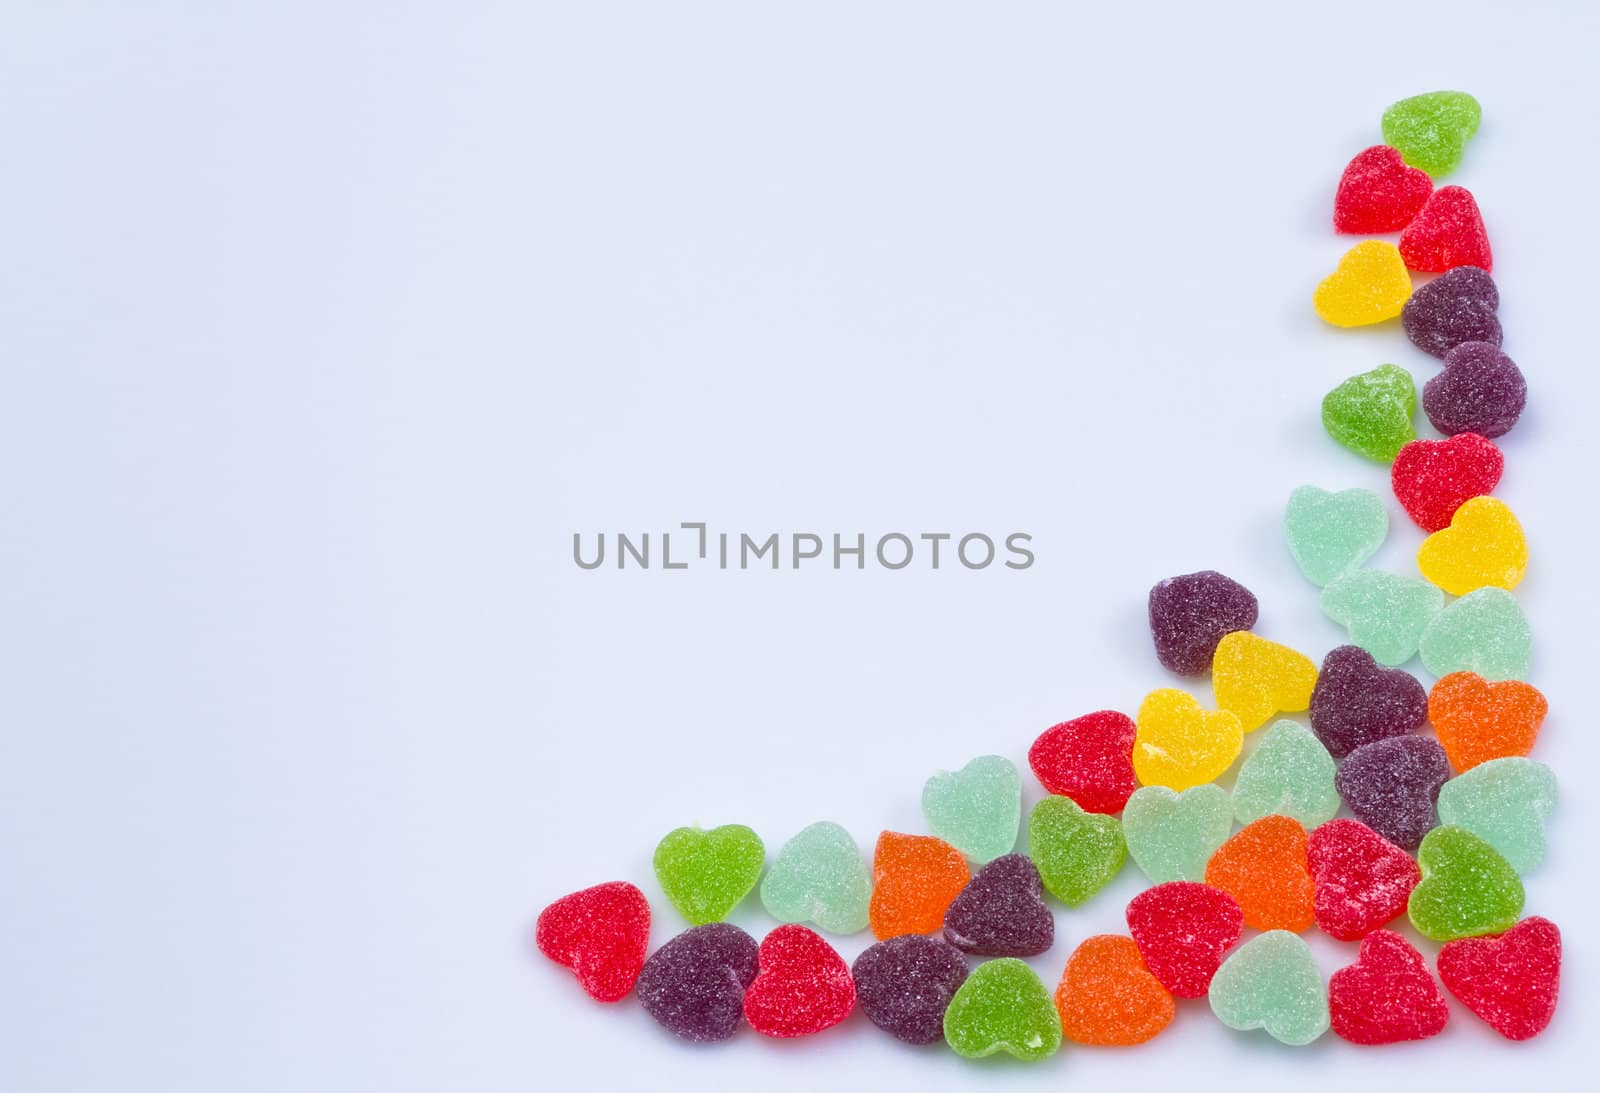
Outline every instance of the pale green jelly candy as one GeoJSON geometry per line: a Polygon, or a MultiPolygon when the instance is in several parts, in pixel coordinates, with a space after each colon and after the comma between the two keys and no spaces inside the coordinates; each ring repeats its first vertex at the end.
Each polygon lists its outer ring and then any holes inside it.
{"type": "Polygon", "coordinates": [[[1290,552],[1301,572],[1311,584],[1321,587],[1365,562],[1375,555],[1387,537],[1389,522],[1387,507],[1379,495],[1370,490],[1354,488],[1334,493],[1307,484],[1293,490],[1284,515],[1284,532],[1290,552]]]}
{"type": "Polygon", "coordinates": [[[1526,896],[1519,875],[1507,860],[1486,841],[1462,827],[1449,825],[1434,828],[1424,839],[1416,853],[1423,877],[1409,897],[1408,914],[1413,926],[1426,937],[1441,942],[1467,937],[1502,933],[1519,920],[1526,896]]]}
{"type": "Polygon", "coordinates": [[[1025,1061],[1041,1060],[1057,1052],[1062,1040],[1059,1014],[1048,989],[1028,964],[1018,958],[1002,958],[981,963],[963,982],[945,1010],[943,1027],[946,1040],[956,1053],[967,1058],[980,1058],[1002,1052],[1025,1061]]]}
{"type": "Polygon", "coordinates": [[[1490,681],[1526,679],[1530,665],[1532,641],[1530,628],[1514,596],[1503,588],[1485,587],[1467,594],[1443,609],[1420,636],[1420,651],[1424,666],[1438,678],[1457,671],[1472,671],[1490,681]]]}
{"type": "Polygon", "coordinates": [[[1235,817],[1246,825],[1271,814],[1292,817],[1309,830],[1335,817],[1342,801],[1335,786],[1336,764],[1319,739],[1307,728],[1292,720],[1279,720],[1263,733],[1254,751],[1241,765],[1232,795],[1235,817]]]}
{"type": "Polygon", "coordinates": [[[1228,1027],[1242,1031],[1262,1029],[1279,1041],[1292,1046],[1307,1045],[1326,1032],[1330,1025],[1327,991],[1306,941],[1285,930],[1273,930],[1255,937],[1235,950],[1219,967],[1209,987],[1209,1002],[1215,1014],[1228,1027]]]}
{"type": "Polygon", "coordinates": [[[1325,396],[1322,405],[1322,421],[1327,432],[1339,443],[1350,450],[1386,465],[1392,463],[1400,448],[1416,437],[1412,421],[1415,408],[1415,384],[1410,374],[1398,366],[1386,364],[1349,378],[1325,396]]]}
{"type": "Polygon", "coordinates": [[[745,825],[724,825],[708,831],[689,827],[673,830],[658,843],[653,860],[654,872],[669,902],[695,927],[721,921],[755,888],[764,864],[765,850],[761,838],[745,825]]]}
{"type": "Polygon", "coordinates": [[[1106,885],[1122,867],[1127,853],[1121,824],[1115,816],[1087,812],[1066,796],[1049,796],[1040,801],[1031,812],[1028,827],[1029,854],[1038,869],[1044,887],[1068,906],[1079,906],[1106,885]]]}
{"type": "Polygon", "coordinates": [[[811,923],[828,932],[843,935],[854,934],[868,927],[872,883],[871,872],[850,832],[834,822],[822,821],[808,826],[783,845],[761,883],[759,896],[767,912],[781,923],[811,923]]]}
{"type": "Polygon", "coordinates": [[[1557,784],[1553,772],[1542,763],[1523,757],[1506,757],[1484,762],[1445,783],[1436,801],[1441,824],[1463,827],[1491,845],[1520,874],[1525,875],[1542,861],[1545,850],[1544,822],[1557,803],[1557,784]]]}
{"type": "Polygon", "coordinates": [[[1347,629],[1351,642],[1368,651],[1380,664],[1392,667],[1404,664],[1417,654],[1423,635],[1445,607],[1443,591],[1428,581],[1373,569],[1358,569],[1339,577],[1324,589],[1320,599],[1321,610],[1332,620],[1347,629]]]}
{"type": "Polygon", "coordinates": [[[1021,819],[1021,780],[1017,767],[1008,759],[994,754],[975,758],[959,771],[945,771],[935,775],[925,784],[922,795],[922,808],[932,833],[957,848],[970,859],[981,864],[1014,851],[1021,819]]]}
{"type": "Polygon", "coordinates": [[[1180,880],[1203,882],[1207,863],[1214,852],[1232,833],[1234,806],[1228,791],[1209,783],[1179,793],[1162,786],[1144,786],[1131,795],[1123,811],[1122,824],[1129,854],[1152,883],[1180,880]]]}
{"type": "Polygon", "coordinates": [[[1394,103],[1385,110],[1381,123],[1384,142],[1399,151],[1407,165],[1421,169],[1436,178],[1446,175],[1459,165],[1465,145],[1478,130],[1481,120],[1481,107],[1472,95],[1457,91],[1436,91],[1407,98],[1394,103]]]}

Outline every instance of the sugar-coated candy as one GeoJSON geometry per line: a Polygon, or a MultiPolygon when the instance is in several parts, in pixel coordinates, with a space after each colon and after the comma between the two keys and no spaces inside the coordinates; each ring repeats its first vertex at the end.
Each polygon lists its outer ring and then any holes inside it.
{"type": "Polygon", "coordinates": [[[745,825],[724,825],[708,831],[692,827],[676,828],[659,842],[653,856],[653,869],[667,899],[691,925],[702,925],[723,920],[757,885],[765,860],[764,844],[757,834],[745,825]]]}
{"type": "Polygon", "coordinates": [[[1385,143],[1397,149],[1407,164],[1421,169],[1436,178],[1447,174],[1459,165],[1467,141],[1477,132],[1481,119],[1481,107],[1472,95],[1457,91],[1436,91],[1406,98],[1391,104],[1383,114],[1381,126],[1385,143]]]}
{"type": "Polygon", "coordinates": [[[1138,784],[1131,759],[1136,733],[1135,722],[1124,713],[1100,710],[1050,727],[1035,740],[1027,756],[1031,768],[1048,793],[1070,797],[1088,812],[1112,814],[1121,811],[1138,784]]]}
{"type": "Polygon", "coordinates": [[[1391,468],[1391,482],[1395,495],[1414,522],[1425,531],[1434,532],[1448,526],[1457,509],[1468,500],[1491,493],[1500,480],[1504,466],[1504,456],[1493,442],[1478,433],[1464,432],[1439,441],[1419,439],[1406,444],[1398,454],[1391,468]]]}
{"type": "Polygon", "coordinates": [[[1463,828],[1442,825],[1429,833],[1418,849],[1418,860],[1423,876],[1408,900],[1408,915],[1413,926],[1430,940],[1443,941],[1501,932],[1511,927],[1521,914],[1525,896],[1521,879],[1509,863],[1487,842],[1463,828]]]}
{"type": "Polygon", "coordinates": [[[1148,606],[1150,628],[1158,659],[1167,669],[1183,675],[1200,675],[1210,668],[1216,647],[1227,633],[1251,629],[1258,617],[1258,604],[1254,595],[1241,584],[1216,571],[1206,570],[1163,579],[1151,589],[1148,606]]]}
{"type": "Polygon", "coordinates": [[[1433,190],[1432,180],[1425,171],[1406,165],[1401,154],[1392,147],[1377,144],[1357,154],[1346,167],[1340,179],[1335,196],[1333,221],[1336,232],[1351,234],[1383,234],[1400,231],[1410,223],[1427,202],[1433,190]]]}
{"type": "Polygon", "coordinates": [[[963,852],[971,860],[982,863],[1011,852],[1016,844],[1021,815],[1021,781],[1017,767],[1008,759],[994,754],[975,758],[959,771],[939,772],[925,784],[922,795],[923,812],[934,834],[963,852]]]}
{"type": "Polygon", "coordinates": [[[1544,822],[1557,802],[1557,780],[1548,766],[1520,756],[1489,760],[1448,781],[1439,793],[1438,804],[1440,823],[1464,828],[1488,842],[1522,875],[1542,862],[1545,848],[1544,822]]]}
{"type": "Polygon", "coordinates": [[[1255,750],[1242,762],[1232,793],[1235,815],[1245,825],[1270,815],[1285,815],[1310,828],[1333,818],[1341,802],[1334,784],[1335,764],[1328,751],[1311,730],[1291,720],[1281,720],[1265,730],[1255,750]]]}
{"type": "Polygon", "coordinates": [[[1243,912],[1245,924],[1257,930],[1285,930],[1297,933],[1310,927],[1314,920],[1314,888],[1308,865],[1306,830],[1295,820],[1281,816],[1267,816],[1244,827],[1220,846],[1207,865],[1204,882],[1233,896],[1243,912]]]}
{"type": "Polygon", "coordinates": [[[1298,487],[1291,495],[1284,517],[1285,537],[1292,556],[1303,575],[1314,585],[1322,587],[1370,559],[1382,545],[1388,534],[1388,513],[1382,498],[1370,490],[1355,488],[1334,493],[1310,485],[1298,487]]]}
{"type": "Polygon", "coordinates": [[[1353,452],[1388,465],[1404,445],[1416,437],[1412,420],[1415,408],[1415,388],[1411,374],[1396,365],[1386,364],[1349,378],[1330,391],[1323,399],[1321,413],[1324,428],[1335,441],[1353,452]]]}
{"type": "Polygon", "coordinates": [[[1381,667],[1370,653],[1357,645],[1344,645],[1331,650],[1324,659],[1310,705],[1311,729],[1334,758],[1343,758],[1362,745],[1393,736],[1405,735],[1421,728],[1427,720],[1427,694],[1419,681],[1407,671],[1381,667]]]}
{"type": "Polygon", "coordinates": [[[969,974],[963,954],[942,939],[916,935],[903,935],[871,945],[858,956],[852,967],[859,1007],[871,1022],[906,1043],[924,1045],[944,1039],[943,1017],[953,996],[969,974]]]}
{"type": "Polygon", "coordinates": [[[1399,316],[1412,290],[1411,280],[1403,258],[1393,244],[1377,240],[1367,240],[1355,245],[1342,256],[1335,270],[1318,284],[1313,295],[1314,309],[1323,320],[1337,327],[1354,327],[1379,323],[1399,316]]]}
{"type": "Polygon", "coordinates": [[[1445,607],[1445,596],[1436,586],[1422,579],[1371,569],[1359,569],[1346,574],[1329,584],[1321,593],[1320,606],[1325,615],[1345,628],[1352,642],[1372,655],[1377,662],[1391,667],[1403,664],[1418,653],[1423,634],[1445,607]]]}
{"type": "Polygon", "coordinates": [[[1476,1015],[1503,1036],[1516,1042],[1529,1039],[1543,1031],[1553,1018],[1558,999],[1562,950],[1561,935],[1555,924],[1541,917],[1531,915],[1499,936],[1453,940],[1442,946],[1438,959],[1439,976],[1451,993],[1476,1015]]]}
{"type": "Polygon", "coordinates": [[[1463,187],[1451,185],[1436,190],[1398,240],[1398,248],[1408,267],[1413,271],[1442,273],[1456,267],[1471,266],[1492,272],[1492,253],[1480,211],[1472,193],[1463,187]]]}
{"type": "Polygon", "coordinates": [[[1031,812],[1028,825],[1029,853],[1047,890],[1069,906],[1079,906],[1106,885],[1120,870],[1127,855],[1121,823],[1115,816],[1087,812],[1069,798],[1051,795],[1040,801],[1031,812]]]}
{"type": "Polygon", "coordinates": [[[1441,1033],[1449,1018],[1449,1009],[1421,954],[1401,935],[1389,930],[1378,930],[1363,939],[1357,961],[1335,972],[1328,983],[1331,1026],[1337,1036],[1359,1045],[1377,1045],[1425,1039],[1441,1033]]]}
{"type": "Polygon", "coordinates": [[[758,949],[758,972],[744,995],[744,1015],[751,1027],[761,1034],[779,1038],[792,1038],[818,1033],[843,1021],[855,1006],[856,990],[848,965],[824,939],[803,925],[780,925],[765,936],[758,949]]]}
{"type": "Polygon", "coordinates": [[[1218,645],[1213,662],[1213,687],[1218,707],[1236,714],[1244,732],[1254,731],[1280,712],[1299,712],[1308,708],[1317,673],[1316,663],[1294,650],[1243,630],[1225,636],[1218,645]]]}
{"type": "Polygon", "coordinates": [[[1122,816],[1123,831],[1129,855],[1153,883],[1203,880],[1207,861],[1232,832],[1233,804],[1227,790],[1209,782],[1180,792],[1161,786],[1145,786],[1130,797],[1122,816]]]}
{"type": "Polygon", "coordinates": [[[572,893],[548,905],[536,919],[535,945],[547,958],[571,970],[585,992],[600,1002],[615,1002],[626,996],[633,988],[647,957],[651,916],[649,905],[641,890],[628,882],[608,882],[572,893]]]}
{"type": "Polygon", "coordinates": [[[1526,403],[1527,393],[1526,380],[1514,361],[1492,342],[1463,342],[1444,354],[1444,370],[1424,383],[1422,398],[1424,413],[1436,429],[1448,435],[1475,433],[1487,438],[1500,437],[1517,424],[1526,403]]]}
{"type": "Polygon", "coordinates": [[[1465,343],[1482,342],[1498,347],[1502,343],[1503,333],[1497,314],[1499,295],[1492,276],[1479,267],[1459,266],[1417,289],[1402,311],[1402,325],[1409,339],[1417,348],[1430,355],[1444,359],[1452,349],[1465,343]]]}
{"type": "Polygon", "coordinates": [[[1054,939],[1054,916],[1043,901],[1040,872],[1031,860],[1024,854],[1007,854],[992,860],[978,871],[947,909],[944,919],[944,938],[963,952],[979,956],[1035,956],[1049,949],[1054,939]]]}
{"type": "Polygon", "coordinates": [[[806,827],[781,847],[760,886],[760,898],[769,915],[783,923],[811,923],[831,933],[848,935],[866,928],[872,885],[871,873],[852,835],[837,823],[822,821],[806,827]]]}
{"type": "Polygon", "coordinates": [[[686,930],[657,950],[645,963],[637,984],[637,992],[645,1012],[676,1036],[694,1042],[714,1042],[730,1038],[741,1025],[745,993],[758,972],[757,942],[741,929],[728,923],[713,923],[686,930]]]}
{"type": "Polygon", "coordinates": [[[1243,730],[1238,717],[1228,710],[1205,711],[1193,696],[1178,689],[1164,688],[1150,692],[1142,702],[1136,718],[1137,733],[1133,756],[1135,770],[1142,785],[1159,785],[1178,790],[1210,782],[1230,767],[1242,748],[1243,730]]]}
{"type": "Polygon", "coordinates": [[[1061,1043],[1060,1019],[1049,990],[1029,966],[1018,958],[1001,958],[980,964],[959,987],[944,1015],[944,1037],[956,1053],[968,1058],[980,1058],[1002,1052],[1024,1061],[1034,1061],[1053,1055],[1061,1043]]]}
{"type": "Polygon", "coordinates": [[[1086,939],[1071,953],[1054,996],[1064,1036],[1075,1043],[1096,1046],[1132,1046],[1148,1041],[1170,1024],[1176,1012],[1173,997],[1148,970],[1133,939],[1118,935],[1095,935],[1086,939]]]}
{"type": "Polygon", "coordinates": [[[1290,1046],[1304,1046],[1321,1036],[1330,1026],[1327,994],[1308,944],[1293,933],[1274,929],[1255,937],[1234,951],[1223,963],[1212,980],[1208,996],[1212,1010],[1225,1025],[1239,1031],[1262,1029],[1274,1038],[1290,1046]]]}
{"type": "Polygon", "coordinates": [[[1336,787],[1355,817],[1395,844],[1407,849],[1415,848],[1437,823],[1436,802],[1438,792],[1451,773],[1446,756],[1436,740],[1422,735],[1410,734],[1378,740],[1355,749],[1341,762],[1336,777],[1336,787]]]}
{"type": "Polygon", "coordinates": [[[1319,826],[1308,835],[1308,862],[1315,888],[1314,907],[1316,925],[1330,936],[1342,941],[1356,941],[1405,913],[1410,894],[1422,877],[1419,866],[1406,852],[1360,821],[1338,818],[1319,826]]]}
{"type": "Polygon", "coordinates": [[[882,832],[874,850],[873,873],[874,885],[869,905],[869,921],[873,933],[880,941],[904,934],[929,934],[941,931],[948,906],[971,879],[967,861],[958,849],[936,837],[882,832]]]}
{"type": "Polygon", "coordinates": [[[1466,501],[1458,508],[1447,527],[1431,534],[1419,547],[1417,558],[1419,569],[1425,577],[1448,593],[1459,596],[1483,587],[1514,589],[1522,580],[1528,564],[1528,545],[1520,523],[1510,508],[1500,499],[1490,496],[1479,496],[1466,501]]]}
{"type": "Polygon", "coordinates": [[[1453,768],[1463,773],[1482,763],[1499,758],[1530,754],[1549,706],[1539,689],[1517,680],[1490,682],[1474,672],[1462,671],[1445,675],[1435,683],[1428,700],[1428,713],[1453,768]]]}
{"type": "Polygon", "coordinates": [[[1165,988],[1178,997],[1195,998],[1204,996],[1227,951],[1241,938],[1245,915],[1231,895],[1203,883],[1175,881],[1156,885],[1135,897],[1126,908],[1126,920],[1146,966],[1165,988]]]}
{"type": "Polygon", "coordinates": [[[1435,676],[1442,677],[1455,672],[1474,672],[1490,681],[1525,679],[1529,671],[1532,645],[1531,630],[1513,594],[1499,587],[1483,587],[1449,604],[1430,621],[1419,640],[1419,650],[1424,666],[1435,676]]]}

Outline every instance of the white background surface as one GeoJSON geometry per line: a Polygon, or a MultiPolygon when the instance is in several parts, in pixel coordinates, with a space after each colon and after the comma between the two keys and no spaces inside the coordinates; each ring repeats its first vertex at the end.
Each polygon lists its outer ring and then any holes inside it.
{"type": "MultiPolygon", "coordinates": [[[[950,1088],[963,1084],[1334,1089],[1448,1076],[1468,1089],[1573,1076],[1596,1020],[1592,794],[1591,638],[1593,481],[1596,14],[1584,3],[1253,7],[914,4],[8,4],[0,46],[0,462],[6,515],[0,562],[0,1087],[19,1090],[486,1090],[595,1088],[950,1088]],[[1373,1052],[1327,1038],[1299,1052],[1221,1028],[1200,1001],[1135,1053],[1072,1048],[1033,1070],[900,1046],[859,1018],[810,1042],[775,1044],[748,1033],[712,1051],[677,1044],[631,1004],[600,1008],[528,944],[537,909],[577,886],[627,877],[653,896],[657,944],[682,928],[648,871],[655,839],[680,823],[749,822],[775,847],[810,820],[838,819],[868,848],[880,829],[919,830],[922,780],[986,751],[1017,759],[1048,724],[1168,685],[1144,634],[1144,593],[1158,577],[1215,565],[1261,596],[1260,632],[1319,657],[1340,639],[1282,549],[1276,519],[1294,484],[1384,487],[1384,474],[1321,435],[1317,403],[1338,380],[1387,360],[1433,374],[1395,327],[1340,334],[1317,322],[1308,295],[1348,243],[1327,229],[1333,183],[1393,99],[1441,86],[1477,93],[1486,119],[1456,177],[1479,196],[1494,242],[1507,342],[1532,388],[1500,492],[1524,518],[1535,560],[1520,594],[1537,632],[1534,678],[1553,708],[1535,756],[1556,767],[1566,792],[1526,905],[1567,932],[1563,1009],[1541,1040],[1508,1046],[1458,1006],[1441,1040],[1373,1052]],[[691,519],[734,531],[1031,531],[1039,561],[1030,571],[579,572],[569,558],[572,531],[661,531],[691,519]]],[[[1052,985],[1071,945],[1111,929],[1143,879],[1131,865],[1107,892],[1059,920],[1058,947],[1034,963],[1052,985]]],[[[1418,534],[1397,509],[1383,564],[1409,571],[1418,534]]],[[[1325,974],[1355,950],[1315,938],[1325,974]]]]}

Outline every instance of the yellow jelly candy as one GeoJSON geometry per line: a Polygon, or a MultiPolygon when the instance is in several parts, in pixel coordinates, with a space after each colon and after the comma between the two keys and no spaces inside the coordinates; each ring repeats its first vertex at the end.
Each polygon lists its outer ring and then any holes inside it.
{"type": "Polygon", "coordinates": [[[1234,713],[1246,733],[1259,728],[1279,712],[1291,713],[1308,710],[1318,672],[1314,662],[1294,650],[1246,631],[1235,631],[1225,636],[1216,649],[1212,664],[1214,693],[1219,708],[1234,713]]]}
{"type": "Polygon", "coordinates": [[[1525,574],[1529,558],[1527,542],[1518,519],[1506,504],[1495,497],[1485,495],[1470,499],[1457,509],[1449,525],[1425,539],[1418,550],[1417,561],[1422,575],[1449,594],[1462,596],[1484,586],[1514,590],[1525,574]]]}
{"type": "Polygon", "coordinates": [[[1179,791],[1210,782],[1230,768],[1242,748],[1243,731],[1236,715],[1225,710],[1205,711],[1194,697],[1180,689],[1166,688],[1153,691],[1144,698],[1136,718],[1137,731],[1133,751],[1134,770],[1141,784],[1163,786],[1179,791]]]}
{"type": "Polygon", "coordinates": [[[1412,293],[1411,280],[1404,261],[1395,245],[1381,240],[1367,240],[1352,247],[1341,259],[1335,271],[1318,285],[1313,296],[1314,307],[1320,317],[1334,326],[1351,327],[1373,324],[1397,317],[1412,293]]]}

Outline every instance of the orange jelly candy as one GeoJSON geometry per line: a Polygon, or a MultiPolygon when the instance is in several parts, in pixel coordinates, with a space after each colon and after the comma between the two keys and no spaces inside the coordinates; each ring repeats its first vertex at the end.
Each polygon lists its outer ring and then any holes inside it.
{"type": "Polygon", "coordinates": [[[971,878],[966,859],[953,845],[932,836],[910,835],[885,831],[877,841],[873,860],[874,887],[869,906],[869,921],[873,934],[880,940],[908,934],[929,934],[941,931],[946,910],[971,878]]]}
{"type": "Polygon", "coordinates": [[[1476,673],[1463,671],[1446,674],[1435,683],[1428,700],[1428,714],[1451,765],[1459,774],[1492,759],[1529,755],[1548,709],[1546,698],[1534,686],[1515,680],[1489,682],[1476,673]]]}
{"type": "Polygon", "coordinates": [[[1242,828],[1218,848],[1207,864],[1204,882],[1231,895],[1243,909],[1245,925],[1262,931],[1285,930],[1298,933],[1310,928],[1314,919],[1314,887],[1308,864],[1308,836],[1300,823],[1286,816],[1268,815],[1242,828]]]}
{"type": "Polygon", "coordinates": [[[1064,1035],[1076,1043],[1095,1046],[1133,1046],[1155,1037],[1172,1021],[1175,1011],[1174,998],[1146,968],[1137,945],[1131,938],[1118,935],[1097,935],[1085,939],[1071,955],[1054,996],[1064,1035]]]}

